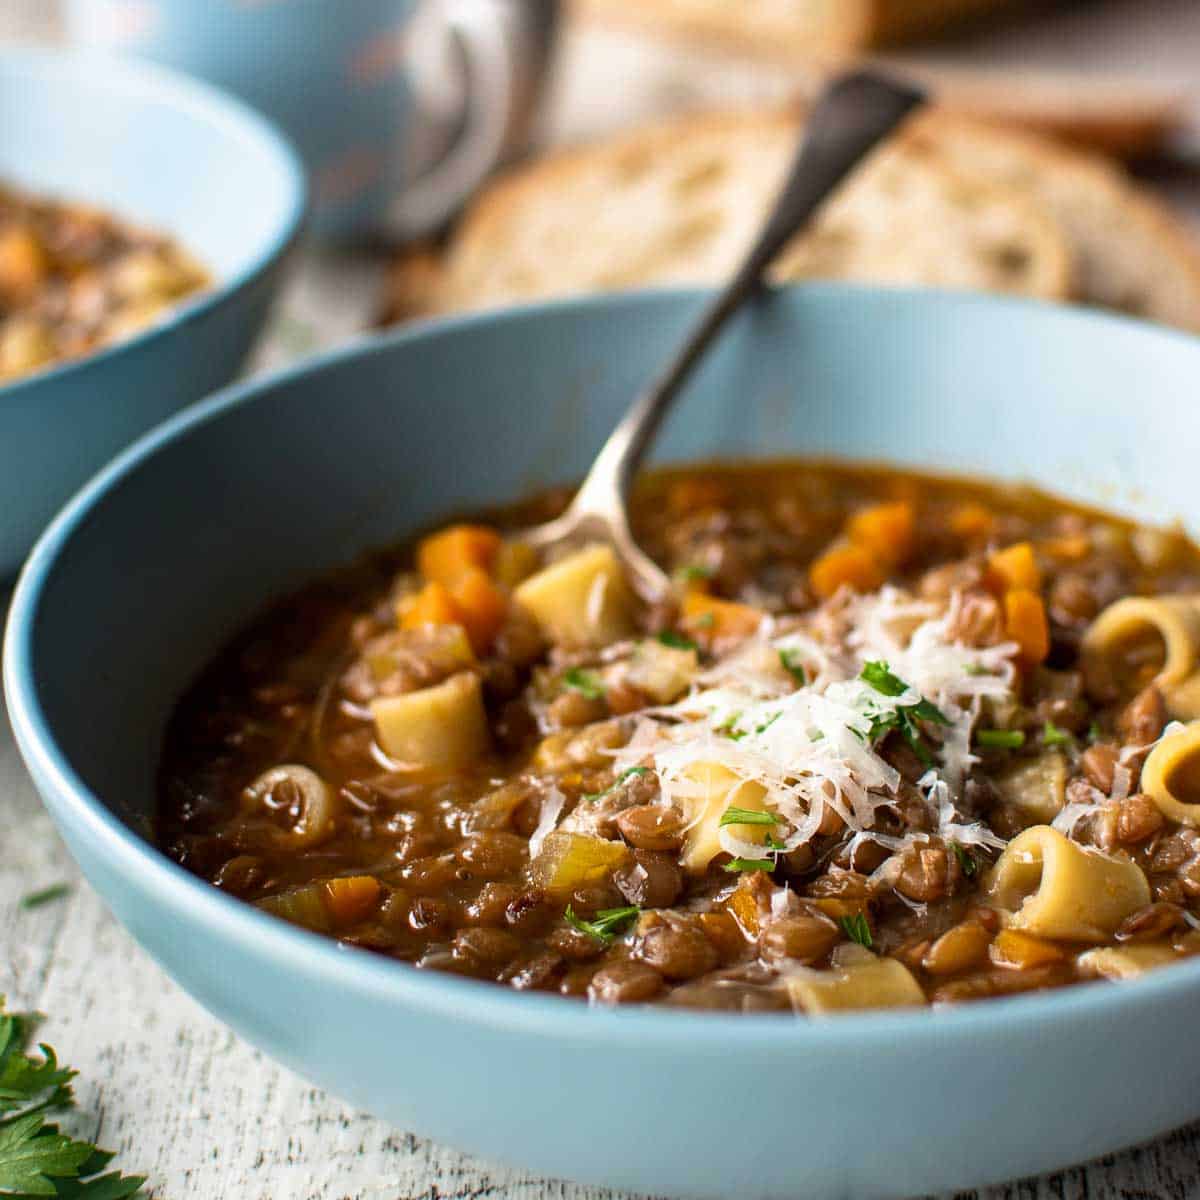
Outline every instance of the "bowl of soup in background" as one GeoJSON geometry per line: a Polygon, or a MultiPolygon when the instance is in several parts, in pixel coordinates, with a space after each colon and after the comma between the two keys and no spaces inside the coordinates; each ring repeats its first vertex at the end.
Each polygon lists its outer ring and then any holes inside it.
{"type": "MultiPolygon", "coordinates": [[[[1096,984],[951,1008],[848,1014],[822,1020],[654,1009],[607,1010],[401,965],[283,924],[186,873],[149,841],[164,725],[176,700],[204,663],[265,604],[319,573],[439,520],[579,476],[626,404],[699,311],[701,295],[662,293],[585,300],[415,327],[223,393],[144,437],[71,502],[34,550],[13,600],[5,656],[5,689],[18,742],[41,794],[90,880],[135,937],[206,1007],[293,1070],[403,1128],[536,1171],[639,1192],[709,1196],[901,1196],[970,1188],[1054,1169],[1139,1142],[1200,1116],[1200,1049],[1187,1034],[1200,994],[1200,962],[1181,963],[1125,984],[1096,984]]],[[[1148,520],[1176,517],[1200,528],[1191,448],[1200,432],[1192,396],[1200,373],[1200,340],[1121,318],[985,297],[812,285],[774,294],[736,320],[669,420],[657,456],[668,461],[802,454],[874,460],[1040,484],[1062,495],[1148,520]]]]}
{"type": "Polygon", "coordinates": [[[302,167],[285,140],[240,102],[162,69],[90,55],[7,48],[0,52],[0,101],[6,132],[0,143],[0,180],[36,196],[94,206],[119,221],[169,235],[205,269],[212,282],[130,337],[0,386],[0,577],[12,575],[40,530],[71,492],[118,450],[162,419],[233,378],[264,322],[303,222],[307,190],[302,167]]]}

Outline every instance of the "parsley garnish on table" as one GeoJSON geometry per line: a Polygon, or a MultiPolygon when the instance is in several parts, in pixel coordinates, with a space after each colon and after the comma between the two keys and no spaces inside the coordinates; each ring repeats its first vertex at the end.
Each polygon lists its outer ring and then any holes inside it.
{"type": "Polygon", "coordinates": [[[87,1142],[74,1140],[45,1118],[49,1111],[70,1109],[75,1105],[71,1081],[78,1072],[59,1065],[53,1049],[43,1044],[30,1054],[35,1019],[27,1015],[6,1013],[0,996],[0,1196],[28,1200],[33,1197],[59,1197],[74,1200],[124,1200],[139,1193],[145,1177],[124,1175],[116,1171],[102,1174],[114,1155],[87,1142]]]}

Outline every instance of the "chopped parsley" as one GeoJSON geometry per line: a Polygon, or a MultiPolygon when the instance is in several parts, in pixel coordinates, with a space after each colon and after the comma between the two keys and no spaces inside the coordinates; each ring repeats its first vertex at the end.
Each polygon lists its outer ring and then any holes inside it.
{"type": "Polygon", "coordinates": [[[776,865],[772,859],[750,859],[737,857],[725,864],[724,870],[728,872],[763,871],[772,871],[776,865]]]}
{"type": "Polygon", "coordinates": [[[1051,721],[1047,719],[1044,724],[1042,735],[1043,744],[1048,747],[1070,747],[1074,744],[1075,738],[1070,732],[1059,728],[1051,721]]]}
{"type": "Polygon", "coordinates": [[[1089,742],[1096,742],[1101,739],[1102,733],[1099,725],[1095,720],[1090,724],[1087,734],[1089,742]]]}
{"type": "Polygon", "coordinates": [[[67,1067],[60,1067],[53,1050],[44,1044],[38,1047],[38,1057],[29,1053],[36,1020],[30,1016],[6,1013],[0,996],[0,1195],[22,1197],[76,1197],[80,1200],[125,1200],[140,1193],[144,1178],[113,1171],[102,1174],[114,1155],[85,1141],[76,1141],[45,1120],[47,1110],[73,1108],[74,1098],[71,1083],[77,1072],[67,1067]]]}
{"type": "Polygon", "coordinates": [[[674,573],[676,578],[685,582],[691,582],[710,579],[713,574],[712,568],[701,564],[689,564],[677,568],[674,573]]]}
{"type": "Polygon", "coordinates": [[[719,827],[737,824],[757,826],[773,826],[779,823],[780,818],[772,813],[763,811],[749,810],[731,805],[723,813],[719,821],[719,827]]]}
{"type": "Polygon", "coordinates": [[[805,687],[807,680],[805,669],[800,659],[798,651],[793,649],[779,649],[779,661],[783,667],[792,677],[798,687],[805,687]]]}
{"type": "Polygon", "coordinates": [[[976,731],[976,741],[979,746],[989,749],[1018,749],[1024,746],[1026,739],[1025,732],[1018,730],[990,729],[984,729],[976,731]]]}
{"type": "MultiPolygon", "coordinates": [[[[898,706],[894,710],[874,714],[868,735],[870,742],[878,741],[892,731],[898,731],[925,767],[933,765],[933,758],[917,722],[946,726],[951,723],[936,705],[922,697],[915,704],[898,706]]],[[[886,662],[865,662],[859,677],[877,691],[890,698],[898,697],[910,690],[909,685],[892,673],[886,662]]]]}
{"type": "Polygon", "coordinates": [[[605,694],[604,683],[596,673],[576,667],[568,670],[563,677],[563,681],[566,687],[578,692],[588,700],[598,700],[603,698],[605,694]]]}
{"type": "Polygon", "coordinates": [[[605,945],[610,945],[618,934],[625,932],[641,912],[636,905],[598,911],[592,920],[586,920],[577,916],[574,912],[572,906],[568,905],[563,916],[567,923],[577,930],[591,937],[605,945]]]}
{"type": "Polygon", "coordinates": [[[873,941],[868,919],[864,913],[860,912],[855,914],[843,916],[837,922],[847,938],[856,943],[869,949],[873,947],[873,941]]]}
{"type": "Polygon", "coordinates": [[[72,889],[70,884],[63,882],[26,894],[20,901],[20,908],[27,910],[34,909],[63,898],[71,893],[72,889]]]}
{"type": "Polygon", "coordinates": [[[981,864],[978,859],[967,850],[959,842],[950,842],[949,844],[957,859],[964,875],[968,878],[973,878],[980,869],[981,864]]]}
{"type": "Polygon", "coordinates": [[[684,651],[697,649],[697,642],[675,631],[667,630],[657,634],[657,641],[667,647],[684,651]]]}
{"type": "Polygon", "coordinates": [[[768,849],[781,852],[786,850],[786,844],[772,833],[769,832],[765,834],[764,843],[768,849]]]}

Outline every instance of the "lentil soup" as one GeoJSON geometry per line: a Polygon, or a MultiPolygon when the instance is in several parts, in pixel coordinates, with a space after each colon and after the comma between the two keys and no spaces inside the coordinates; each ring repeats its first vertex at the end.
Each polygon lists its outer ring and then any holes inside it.
{"type": "Polygon", "coordinates": [[[673,574],[675,595],[654,607],[635,599],[610,549],[591,545],[546,562],[510,533],[562,510],[566,490],[450,527],[317,582],[269,610],[202,675],[172,717],[161,767],[160,843],[197,875],[283,919],[406,963],[604,1003],[657,1002],[709,1009],[805,1013],[966,1001],[1099,979],[1123,979],[1200,951],[1200,551],[1179,531],[1141,527],[1019,488],[855,466],[795,462],[657,472],[642,481],[631,512],[639,542],[673,574]]]}
{"type": "Polygon", "coordinates": [[[143,330],[174,305],[208,285],[207,273],[170,238],[126,224],[96,208],[35,196],[0,184],[0,385],[59,362],[78,358],[143,330]]]}

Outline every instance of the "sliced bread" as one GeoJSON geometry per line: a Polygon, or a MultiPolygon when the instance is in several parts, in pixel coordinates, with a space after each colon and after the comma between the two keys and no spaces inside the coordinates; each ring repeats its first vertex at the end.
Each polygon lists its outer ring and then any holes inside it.
{"type": "Polygon", "coordinates": [[[624,24],[634,24],[725,47],[782,56],[816,52],[845,52],[909,39],[935,31],[958,20],[1012,4],[1014,0],[575,0],[576,7],[587,16],[624,24]]]}
{"type": "MultiPolygon", "coordinates": [[[[780,113],[715,115],[671,120],[594,146],[555,154],[494,184],[467,214],[449,249],[436,305],[440,312],[494,306],[541,298],[641,286],[713,283],[727,277],[753,237],[791,159],[800,127],[799,117],[780,113]]],[[[1069,295],[1072,277],[1071,254],[1056,224],[1024,193],[1005,184],[975,178],[935,159],[923,144],[901,141],[876,152],[829,202],[813,228],[784,253],[776,272],[777,279],[830,278],[1001,291],[1054,299],[1069,295]]]]}
{"type": "Polygon", "coordinates": [[[1189,329],[1200,330],[1200,244],[1163,203],[1132,182],[1120,168],[1103,159],[1066,148],[1031,134],[988,126],[944,113],[929,113],[908,127],[908,143],[978,180],[996,182],[1021,191],[1052,215],[1067,237],[1075,257],[1077,299],[1189,329]]]}

